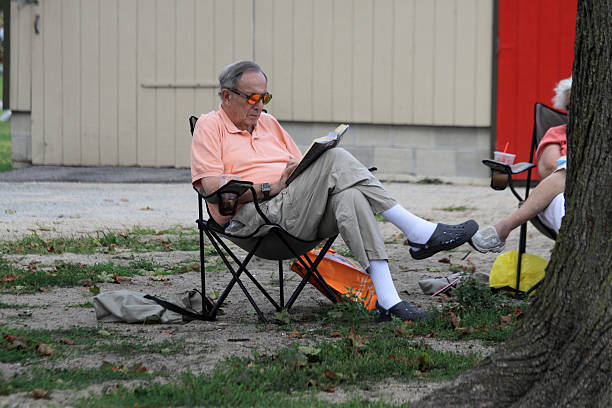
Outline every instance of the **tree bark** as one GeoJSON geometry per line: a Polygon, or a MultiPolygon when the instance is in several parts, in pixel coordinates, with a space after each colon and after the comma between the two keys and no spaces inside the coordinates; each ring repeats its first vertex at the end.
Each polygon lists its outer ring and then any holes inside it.
{"type": "Polygon", "coordinates": [[[612,71],[612,0],[578,0],[578,6],[570,115],[568,130],[568,160],[566,190],[566,214],[547,269],[545,280],[529,312],[508,340],[476,367],[462,374],[447,387],[427,396],[413,405],[419,407],[449,406],[484,407],[612,407],[612,71]]]}

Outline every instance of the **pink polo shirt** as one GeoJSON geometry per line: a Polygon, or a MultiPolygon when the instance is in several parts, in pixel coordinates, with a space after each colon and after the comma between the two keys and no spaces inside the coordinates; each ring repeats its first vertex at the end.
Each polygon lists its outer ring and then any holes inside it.
{"type": "MultiPolygon", "coordinates": [[[[238,129],[220,106],[217,111],[201,115],[196,124],[193,136],[191,152],[191,164],[192,184],[203,178],[231,172],[238,175],[242,180],[251,181],[256,184],[266,182],[270,183],[278,181],[288,161],[292,158],[301,158],[301,154],[295,143],[274,117],[266,113],[262,113],[252,133],[238,129]]],[[[217,223],[223,226],[231,217],[221,216],[216,205],[209,205],[210,212],[217,223]]]]}
{"type": "Polygon", "coordinates": [[[537,148],[536,155],[536,159],[539,160],[545,148],[550,145],[555,144],[560,144],[561,156],[567,156],[567,142],[566,129],[567,125],[564,124],[559,126],[553,127],[549,129],[541,140],[537,148]]]}

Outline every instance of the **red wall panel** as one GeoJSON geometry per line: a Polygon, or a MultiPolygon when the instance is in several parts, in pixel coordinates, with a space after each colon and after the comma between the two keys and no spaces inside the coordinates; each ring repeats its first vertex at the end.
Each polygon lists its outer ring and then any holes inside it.
{"type": "Polygon", "coordinates": [[[498,14],[497,93],[497,118],[496,129],[497,141],[496,150],[503,150],[508,145],[507,152],[517,154],[517,161],[528,161],[532,130],[533,106],[535,102],[541,102],[552,106],[553,89],[558,81],[571,75],[573,62],[575,27],[577,0],[499,0],[498,14]]]}

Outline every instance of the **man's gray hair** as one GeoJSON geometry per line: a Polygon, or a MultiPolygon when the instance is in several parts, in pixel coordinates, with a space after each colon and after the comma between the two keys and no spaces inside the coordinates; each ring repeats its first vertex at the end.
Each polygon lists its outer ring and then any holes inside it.
{"type": "Polygon", "coordinates": [[[556,109],[565,110],[567,111],[569,107],[571,86],[572,86],[572,77],[569,77],[560,81],[557,85],[554,90],[556,94],[552,99],[553,105],[556,109]]]}
{"type": "Polygon", "coordinates": [[[252,61],[238,61],[227,66],[222,70],[219,76],[219,96],[221,96],[221,91],[224,89],[237,89],[239,81],[242,75],[247,72],[262,72],[267,82],[267,77],[259,65],[252,61]]]}

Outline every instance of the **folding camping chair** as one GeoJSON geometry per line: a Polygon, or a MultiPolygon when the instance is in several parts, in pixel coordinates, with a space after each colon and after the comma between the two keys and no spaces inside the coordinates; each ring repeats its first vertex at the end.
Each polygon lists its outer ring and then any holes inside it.
{"type": "MultiPolygon", "coordinates": [[[[481,162],[491,169],[492,178],[491,187],[497,190],[503,190],[508,185],[514,196],[519,200],[519,208],[528,197],[531,185],[531,171],[537,165],[533,163],[534,159],[534,154],[540,142],[548,130],[552,127],[561,125],[567,123],[567,114],[556,110],[543,104],[536,102],[534,106],[534,120],[529,161],[510,165],[494,160],[486,159],[481,162]],[[516,191],[513,180],[513,175],[525,172],[527,170],[527,176],[524,196],[522,196],[516,191]],[[501,174],[506,176],[505,181],[500,184],[495,181],[500,179],[494,176],[501,174]]],[[[518,256],[516,286],[515,288],[506,287],[498,289],[513,292],[514,297],[522,297],[528,295],[540,285],[542,280],[535,285],[526,292],[521,292],[519,288],[522,255],[526,252],[527,223],[523,223],[520,228],[520,232],[518,256]]],[[[556,240],[557,234],[541,222],[537,216],[530,221],[541,233],[551,239],[556,240]]]]}
{"type": "MultiPolygon", "coordinates": [[[[217,312],[235,285],[238,285],[263,322],[267,320],[240,277],[244,274],[267,299],[278,312],[283,308],[290,309],[308,281],[316,281],[329,295],[334,302],[337,297],[316,268],[338,235],[325,239],[319,239],[312,241],[300,239],[269,220],[260,208],[252,182],[232,180],[209,195],[205,195],[198,189],[194,187],[198,196],[198,223],[200,244],[200,265],[203,306],[202,314],[194,313],[172,304],[163,304],[169,309],[195,319],[212,321],[216,319],[217,312]],[[222,194],[231,193],[239,196],[249,191],[252,195],[256,210],[262,221],[262,225],[254,232],[247,236],[238,236],[227,233],[222,226],[218,225],[211,216],[207,205],[208,219],[204,219],[204,203],[218,204],[222,194]],[[231,279],[221,294],[215,302],[206,296],[205,281],[206,269],[205,265],[204,234],[208,238],[231,275],[231,279]],[[246,268],[253,256],[278,261],[279,292],[279,302],[275,301],[269,293],[246,268]],[[296,258],[306,272],[286,303],[284,297],[283,260],[296,258]],[[224,239],[231,241],[248,253],[241,261],[225,243],[224,239]],[[323,240],[325,242],[317,258],[312,262],[305,254],[319,245],[323,240]]],[[[198,118],[192,115],[189,120],[192,136],[198,118]]]]}

